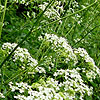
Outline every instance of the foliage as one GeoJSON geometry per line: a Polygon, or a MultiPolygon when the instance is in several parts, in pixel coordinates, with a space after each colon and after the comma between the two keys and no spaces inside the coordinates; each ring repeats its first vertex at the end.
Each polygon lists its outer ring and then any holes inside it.
{"type": "Polygon", "coordinates": [[[0,47],[0,100],[16,100],[14,99],[22,100],[94,100],[100,100],[100,69],[99,71],[100,63],[100,41],[99,43],[100,37],[99,30],[100,26],[99,22],[100,18],[99,19],[100,11],[100,2],[95,0],[86,0],[88,1],[82,0],[7,0],[7,5],[6,7],[4,0],[0,0],[0,17],[1,15],[0,23],[1,27],[0,32],[2,32],[1,36],[0,47]]]}

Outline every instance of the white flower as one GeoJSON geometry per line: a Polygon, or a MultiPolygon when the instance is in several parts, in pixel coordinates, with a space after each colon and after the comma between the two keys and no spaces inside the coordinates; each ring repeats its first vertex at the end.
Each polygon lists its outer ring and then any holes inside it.
{"type": "Polygon", "coordinates": [[[3,93],[0,92],[0,98],[5,98],[4,94],[3,96],[3,93]]]}
{"type": "Polygon", "coordinates": [[[35,68],[36,72],[42,73],[46,73],[45,69],[41,67],[36,66],[38,67],[35,68]]]}
{"type": "MultiPolygon", "coordinates": [[[[44,15],[51,19],[56,20],[56,19],[60,19],[60,14],[64,12],[63,4],[61,7],[62,2],[61,4],[61,1],[55,1],[53,5],[52,4],[51,8],[48,8],[47,11],[46,10],[44,14],[46,14],[44,15]],[[60,12],[59,13],[59,11],[60,11],[60,12]]],[[[44,10],[48,4],[49,3],[45,2],[44,3],[39,5],[39,8],[42,10],[44,10]]],[[[59,22],[62,23],[61,19],[59,22]]]]}
{"type": "MultiPolygon", "coordinates": [[[[57,35],[53,34],[48,34],[46,32],[44,38],[42,38],[42,42],[44,39],[46,43],[47,41],[51,43],[51,49],[55,52],[57,53],[58,57],[61,56],[59,57],[64,57],[65,58],[64,61],[66,63],[68,63],[73,60],[73,65],[75,66],[77,62],[77,58],[73,51],[73,50],[69,44],[68,44],[67,40],[63,37],[58,37],[57,35]]],[[[47,60],[49,59],[48,57],[47,60]]]]}
{"type": "MultiPolygon", "coordinates": [[[[28,63],[26,64],[32,67],[36,66],[38,64],[37,60],[33,59],[27,49],[18,47],[14,52],[13,59],[13,60],[15,63],[18,59],[19,60],[23,63],[25,63],[27,60],[28,63]]],[[[6,42],[8,43],[4,43],[2,46],[3,51],[4,50],[8,48],[10,51],[7,52],[9,53],[18,45],[15,43],[11,43],[13,44],[6,42]]],[[[23,65],[22,66],[25,68],[23,65]]]]}

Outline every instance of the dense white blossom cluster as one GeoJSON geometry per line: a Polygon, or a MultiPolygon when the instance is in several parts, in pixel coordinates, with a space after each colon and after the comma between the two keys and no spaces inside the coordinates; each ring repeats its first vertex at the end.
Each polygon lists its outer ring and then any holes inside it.
{"type": "Polygon", "coordinates": [[[13,97],[20,100],[34,100],[32,99],[37,100],[66,100],[66,99],[70,100],[75,99],[77,94],[80,95],[79,98],[80,100],[84,100],[84,95],[86,95],[91,96],[93,92],[93,88],[91,86],[90,88],[86,85],[85,85],[83,80],[82,79],[80,75],[77,71],[76,69],[70,70],[69,69],[65,70],[61,69],[62,70],[56,70],[58,71],[54,73],[54,75],[57,79],[57,76],[59,81],[62,76],[63,79],[65,79],[60,82],[55,80],[56,79],[51,78],[47,78],[47,80],[45,81],[42,79],[39,80],[39,82],[33,83],[31,86],[26,83],[20,82],[22,83],[17,83],[14,85],[11,81],[9,84],[10,87],[12,92],[16,92],[16,90],[19,91],[20,94],[19,94],[13,97]],[[23,93],[26,91],[28,91],[28,96],[23,95],[23,93]]]}
{"type": "MultiPolygon", "coordinates": [[[[19,64],[21,61],[22,66],[21,66],[24,70],[25,68],[25,67],[29,66],[33,67],[37,65],[38,64],[37,60],[33,59],[27,49],[18,47],[14,52],[14,54],[12,58],[13,58],[13,61],[17,63],[16,61],[20,61],[19,64]]],[[[5,52],[8,52],[8,55],[14,48],[15,47],[18,45],[15,43],[10,44],[12,43],[5,43],[2,45],[2,49],[5,50],[7,51],[5,52]]],[[[37,66],[34,70],[34,72],[27,72],[30,74],[35,74],[37,72],[42,73],[46,73],[45,69],[41,67],[37,66]]],[[[33,70],[32,69],[32,71],[33,71],[33,70]]]]}
{"type": "Polygon", "coordinates": [[[79,60],[80,59],[84,61],[82,62],[86,61],[84,62],[88,64],[88,66],[83,66],[84,68],[84,73],[86,73],[86,75],[91,82],[93,78],[94,79],[95,79],[97,74],[98,75],[100,76],[100,71],[98,67],[96,66],[94,61],[88,54],[84,48],[77,48],[79,49],[75,49],[74,52],[77,56],[79,60]],[[87,69],[88,69],[88,70],[87,71],[87,69]]]}
{"type": "Polygon", "coordinates": [[[27,84],[28,83],[19,82],[21,83],[16,83],[16,87],[15,85],[14,87],[12,82],[10,82],[9,85],[12,90],[10,91],[14,92],[15,90],[19,90],[20,93],[23,93],[25,89],[31,88],[32,87],[27,84]]]}
{"type": "MultiPolygon", "coordinates": [[[[49,8],[47,10],[44,14],[49,18],[53,20],[55,20],[60,19],[61,14],[64,13],[64,9],[61,1],[55,1],[53,5],[49,8]]],[[[43,10],[45,9],[48,4],[49,3],[45,2],[44,3],[39,5],[40,9],[43,10]]],[[[59,21],[61,24],[61,20],[59,21]]]]}
{"type": "MultiPolygon", "coordinates": [[[[38,64],[37,60],[33,59],[27,49],[18,47],[14,52],[13,56],[13,60],[14,62],[19,61],[23,64],[22,67],[29,66],[33,67],[37,65],[38,64]],[[25,64],[26,64],[26,65],[25,66],[25,64]]],[[[13,44],[9,43],[5,43],[2,45],[2,49],[5,50],[7,50],[5,51],[9,53],[18,45],[15,43],[11,43],[13,44]]]]}
{"type": "MultiPolygon", "coordinates": [[[[72,64],[72,61],[74,66],[77,62],[77,58],[73,51],[72,47],[68,44],[67,40],[63,37],[58,37],[57,35],[53,34],[48,34],[46,33],[43,39],[42,35],[41,37],[40,35],[39,40],[45,41],[43,42],[46,44],[48,42],[52,44],[50,45],[52,50],[57,54],[58,58],[64,58],[63,62],[66,63],[70,63],[71,62],[72,64]]],[[[49,59],[49,63],[50,62],[50,58],[46,58],[49,59]]],[[[53,65],[52,62],[51,65],[53,65]]]]}
{"type": "Polygon", "coordinates": [[[46,73],[45,69],[42,67],[37,66],[35,69],[35,72],[44,73],[46,73]]]}
{"type": "MultiPolygon", "coordinates": [[[[92,59],[84,48],[72,48],[69,43],[68,43],[66,38],[55,35],[56,34],[40,33],[41,34],[38,38],[34,43],[36,47],[34,49],[33,54],[35,50],[36,59],[32,57],[32,56],[28,51],[27,49],[19,47],[13,52],[7,63],[3,62],[3,67],[1,63],[0,75],[1,79],[0,95],[0,99],[4,100],[8,100],[9,98],[12,100],[92,100],[94,96],[98,96],[96,97],[99,98],[96,91],[97,91],[100,82],[98,81],[100,77],[100,70],[96,65],[93,59],[92,59]]],[[[53,27],[56,33],[56,28],[58,28],[58,32],[62,27],[62,30],[69,30],[68,34],[69,33],[73,30],[74,26],[83,22],[82,26],[86,23],[83,21],[83,17],[86,20],[82,15],[84,9],[85,10],[90,7],[91,7],[92,10],[93,3],[88,6],[88,3],[86,3],[87,8],[83,5],[80,3],[78,4],[77,0],[54,0],[54,2],[50,4],[50,6],[44,11],[47,6],[52,0],[8,0],[7,3],[11,4],[11,7],[10,6],[6,8],[6,9],[10,11],[10,9],[13,5],[14,6],[13,10],[17,12],[19,12],[21,8],[26,19],[31,18],[34,23],[35,19],[37,19],[39,14],[43,14],[42,18],[39,25],[39,29],[41,29],[41,25],[43,26],[43,30],[40,32],[47,32],[53,29],[50,29],[53,27]],[[48,31],[45,28],[46,24],[50,23],[49,22],[53,23],[58,22],[54,20],[59,20],[57,21],[59,22],[55,24],[60,24],[60,28],[51,26],[50,25],[47,27],[48,31]],[[65,20],[61,20],[64,19],[65,17],[65,20]]],[[[1,54],[0,62],[6,58],[14,49],[18,44],[14,43],[10,43],[6,42],[8,43],[4,43],[0,49],[0,56],[1,54]]],[[[3,0],[2,1],[2,3],[0,0],[0,13],[2,14],[3,11],[6,6],[2,5],[3,0]]],[[[81,40],[82,39],[78,38],[73,40],[75,43],[81,40]]],[[[3,24],[3,26],[9,24],[6,20],[3,24]]],[[[83,39],[81,42],[83,43],[87,43],[87,41],[83,39]]],[[[78,31],[77,27],[75,30],[78,31]]],[[[2,25],[1,21],[0,25],[2,25]]],[[[38,35],[37,33],[36,38],[38,35]]]]}
{"type": "Polygon", "coordinates": [[[93,89],[92,87],[89,88],[85,83],[84,85],[84,80],[83,82],[82,78],[76,69],[68,70],[70,69],[65,70],[61,69],[62,70],[56,70],[58,71],[54,73],[54,75],[57,79],[57,76],[59,81],[61,77],[62,78],[64,79],[60,81],[63,81],[59,84],[61,89],[62,87],[64,89],[63,92],[63,93],[65,97],[65,99],[74,100],[72,99],[77,98],[75,96],[76,94],[80,94],[79,100],[80,98],[80,100],[84,100],[83,97],[84,99],[84,94],[87,94],[88,96],[92,95],[93,89]]]}
{"type": "Polygon", "coordinates": [[[7,42],[2,45],[2,49],[4,49],[4,50],[8,48],[10,50],[12,50],[18,45],[15,43],[12,44],[7,42]]]}
{"type": "Polygon", "coordinates": [[[11,82],[9,83],[10,89],[11,87],[12,92],[16,92],[14,91],[18,90],[20,94],[13,97],[20,100],[53,100],[51,99],[56,100],[63,100],[63,97],[58,93],[60,92],[56,92],[59,90],[58,83],[58,81],[57,81],[52,78],[48,78],[46,82],[44,80],[40,80],[40,82],[38,83],[33,83],[32,86],[30,86],[27,84],[22,82],[20,83],[16,83],[16,85],[12,85],[14,84],[11,82]],[[28,96],[22,95],[20,95],[26,91],[28,91],[28,96]]]}
{"type": "Polygon", "coordinates": [[[86,62],[90,62],[94,64],[93,65],[95,64],[93,60],[88,54],[84,48],[77,48],[79,49],[75,49],[74,52],[75,54],[79,54],[79,56],[81,56],[86,62]]]}
{"type": "Polygon", "coordinates": [[[73,0],[72,4],[74,8],[79,7],[79,6],[78,2],[74,1],[73,0]]]}

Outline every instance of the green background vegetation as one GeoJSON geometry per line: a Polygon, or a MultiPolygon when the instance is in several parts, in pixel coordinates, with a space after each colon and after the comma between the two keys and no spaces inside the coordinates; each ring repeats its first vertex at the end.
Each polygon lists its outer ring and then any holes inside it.
{"type": "MultiPolygon", "coordinates": [[[[53,34],[64,37],[68,40],[69,44],[74,48],[79,48],[77,47],[85,48],[89,54],[94,60],[97,66],[100,68],[100,2],[99,0],[95,3],[94,4],[95,0],[76,0],[77,1],[79,6],[78,7],[74,7],[73,3],[75,0],[66,0],[66,3],[63,3],[64,9],[65,10],[60,16],[62,23],[61,23],[58,21],[52,20],[42,14],[43,11],[37,6],[41,4],[44,2],[51,1],[49,0],[30,0],[30,4],[26,6],[25,4],[16,3],[11,0],[1,0],[0,3],[3,7],[3,9],[0,5],[0,36],[1,34],[0,42],[0,47],[1,47],[3,43],[7,42],[14,43],[20,43],[24,38],[27,35],[27,37],[20,47],[27,48],[33,58],[36,58],[37,54],[38,53],[36,53],[39,48],[40,44],[38,40],[38,36],[42,35],[46,33],[53,34]],[[93,3],[94,3],[92,6],[86,9],[83,8],[86,7],[92,4],[93,3]],[[31,32],[30,31],[31,29],[36,31],[32,32],[29,36],[27,34],[31,32]],[[69,10],[70,8],[74,9],[74,12],[73,12],[69,10]],[[29,12],[29,15],[27,15],[27,12],[29,12]],[[81,12],[81,9],[85,9],[83,10],[81,12]],[[80,17],[77,17],[77,13],[78,15],[80,17]],[[68,15],[72,15],[68,17],[67,17],[68,15]],[[63,17],[65,17],[67,18],[64,18],[63,20],[63,17]],[[76,11],[76,14],[72,14],[75,13],[76,11]],[[36,28],[40,27],[39,28],[39,29],[36,28]],[[35,16],[34,14],[35,12],[35,16]]],[[[99,90],[97,86],[94,91],[95,91],[94,100],[100,100],[100,83],[98,83],[99,88],[99,90]]],[[[0,57],[0,64],[2,63],[5,58],[3,54],[1,54],[0,57]]],[[[10,65],[9,61],[6,61],[7,65],[10,65]]],[[[52,2],[49,6],[49,7],[54,4],[52,2]]],[[[10,73],[8,70],[8,74],[10,73]]],[[[62,0],[61,0],[62,2],[64,1],[62,0]]]]}

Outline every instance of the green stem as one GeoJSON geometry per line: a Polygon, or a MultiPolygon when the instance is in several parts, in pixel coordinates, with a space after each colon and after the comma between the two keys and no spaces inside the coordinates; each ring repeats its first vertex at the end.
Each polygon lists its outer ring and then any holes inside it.
{"type": "Polygon", "coordinates": [[[7,4],[7,0],[5,2],[5,3],[3,15],[1,21],[2,19],[0,29],[0,39],[1,37],[1,36],[3,25],[4,20],[5,16],[6,8],[7,4]]]}
{"type": "Polygon", "coordinates": [[[73,47],[79,43],[89,34],[95,29],[98,27],[100,27],[100,25],[98,25],[96,26],[88,32],[88,33],[83,36],[83,38],[82,38],[71,47],[73,47]]]}
{"type": "MultiPolygon", "coordinates": [[[[99,24],[98,26],[96,26],[92,29],[88,31],[87,32],[80,40],[73,45],[72,46],[72,47],[76,45],[82,41],[86,36],[96,28],[100,26],[99,24]]],[[[94,20],[95,22],[95,20],[100,14],[99,12],[90,22],[87,27],[83,30],[81,34],[85,32],[93,22],[94,20]]]]}
{"type": "Polygon", "coordinates": [[[65,36],[65,37],[72,31],[75,26],[76,25],[73,25],[65,36]]]}
{"type": "MultiPolygon", "coordinates": [[[[5,16],[6,8],[7,4],[7,0],[5,2],[5,3],[3,15],[1,19],[1,23],[0,30],[0,38],[1,40],[1,36],[3,25],[4,20],[5,16]]],[[[4,76],[3,67],[1,69],[1,76],[2,80],[1,81],[3,85],[4,80],[4,76]]],[[[1,1],[0,3],[1,5],[1,1]]]]}

